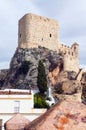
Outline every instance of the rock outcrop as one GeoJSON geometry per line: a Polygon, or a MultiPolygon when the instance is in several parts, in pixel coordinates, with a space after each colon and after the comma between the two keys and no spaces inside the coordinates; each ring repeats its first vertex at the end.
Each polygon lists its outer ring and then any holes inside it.
{"type": "Polygon", "coordinates": [[[2,69],[4,70],[0,70],[0,89],[2,87],[5,81],[6,76],[8,72],[8,69],[2,69]]]}
{"type": "MultiPolygon", "coordinates": [[[[39,60],[42,60],[45,67],[46,74],[49,88],[51,85],[52,87],[52,85],[51,81],[50,83],[49,72],[53,71],[58,65],[58,68],[62,68],[61,67],[63,63],[63,57],[56,52],[43,47],[37,47],[39,48],[21,49],[18,48],[15,53],[12,59],[10,64],[10,68],[6,76],[4,84],[2,88],[10,88],[27,89],[38,89],[37,85],[37,81],[38,69],[37,71],[39,60]],[[28,67],[27,69],[27,65],[28,63],[28,67]]],[[[61,71],[60,69],[59,71],[61,71]]]]}
{"type": "Polygon", "coordinates": [[[54,84],[53,92],[53,96],[55,99],[57,103],[59,99],[59,101],[61,101],[69,99],[74,101],[75,100],[81,101],[82,86],[80,81],[76,80],[77,75],[78,74],[72,71],[69,72],[65,71],[61,71],[58,75],[57,81],[55,85],[54,84]]]}

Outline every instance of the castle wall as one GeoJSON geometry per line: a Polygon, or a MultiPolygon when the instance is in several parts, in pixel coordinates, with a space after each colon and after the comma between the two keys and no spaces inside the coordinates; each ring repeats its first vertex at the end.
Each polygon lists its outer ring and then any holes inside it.
{"type": "Polygon", "coordinates": [[[59,25],[57,21],[52,19],[47,19],[49,18],[39,16],[37,15],[32,14],[28,14],[26,15],[22,18],[20,19],[19,24],[18,42],[19,48],[31,48],[41,46],[54,50],[56,50],[57,46],[57,45],[59,42],[59,25]]]}
{"type": "Polygon", "coordinates": [[[64,58],[64,71],[74,71],[78,73],[79,71],[79,60],[76,58],[78,57],[76,57],[65,55],[64,58]]]}
{"type": "Polygon", "coordinates": [[[63,44],[59,44],[57,49],[58,53],[61,53],[63,55],[64,59],[64,71],[74,71],[78,73],[79,71],[79,45],[76,43],[75,43],[70,47],[63,44]]]}

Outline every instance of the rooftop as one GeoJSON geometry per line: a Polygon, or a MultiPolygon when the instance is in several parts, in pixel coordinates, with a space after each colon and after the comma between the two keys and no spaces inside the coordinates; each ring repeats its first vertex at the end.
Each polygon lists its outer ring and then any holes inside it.
{"type": "Polygon", "coordinates": [[[30,90],[25,90],[13,89],[7,89],[3,90],[0,90],[0,95],[31,95],[32,94],[30,90]]]}

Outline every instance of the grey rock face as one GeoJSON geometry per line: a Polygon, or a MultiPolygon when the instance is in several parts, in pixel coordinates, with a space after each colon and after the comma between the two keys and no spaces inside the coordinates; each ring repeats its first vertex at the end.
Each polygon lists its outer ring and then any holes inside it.
{"type": "Polygon", "coordinates": [[[5,80],[5,78],[8,72],[8,69],[2,69],[4,70],[0,70],[0,89],[3,85],[5,80]]]}
{"type": "Polygon", "coordinates": [[[60,66],[63,62],[63,57],[58,54],[56,53],[58,52],[53,51],[43,47],[37,47],[39,48],[21,49],[17,49],[12,59],[10,64],[10,68],[5,79],[5,81],[3,87],[4,89],[4,87],[9,88],[9,87],[11,88],[28,89],[32,89],[30,88],[37,89],[38,89],[37,84],[38,66],[39,59],[40,60],[42,60],[44,64],[47,78],[48,84],[48,86],[51,86],[52,85],[48,76],[49,71],[53,70],[56,66],[60,66]],[[20,69],[24,61],[28,61],[29,65],[29,68],[26,74],[24,74],[20,73],[20,69]]]}

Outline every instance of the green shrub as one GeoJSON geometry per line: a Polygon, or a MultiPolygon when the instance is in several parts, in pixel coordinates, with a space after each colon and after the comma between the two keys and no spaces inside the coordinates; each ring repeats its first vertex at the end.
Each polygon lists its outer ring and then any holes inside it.
{"type": "Polygon", "coordinates": [[[48,87],[47,86],[47,80],[45,70],[45,68],[42,61],[40,60],[39,59],[38,70],[38,74],[37,81],[37,85],[39,89],[40,92],[43,93],[46,91],[47,91],[48,87]]]}
{"type": "Polygon", "coordinates": [[[44,97],[44,96],[39,93],[36,93],[34,96],[34,108],[49,108],[50,107],[48,103],[46,101],[44,97]]]}

